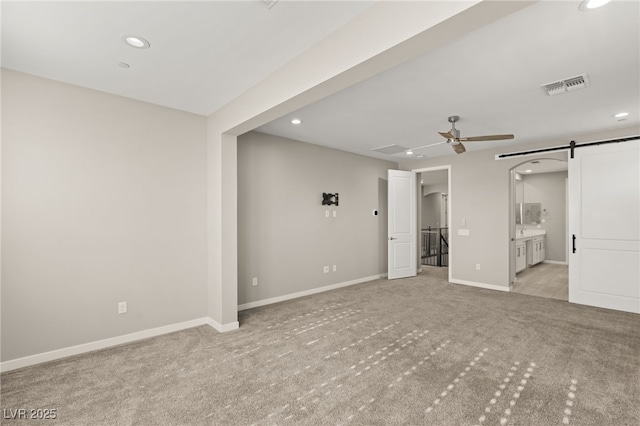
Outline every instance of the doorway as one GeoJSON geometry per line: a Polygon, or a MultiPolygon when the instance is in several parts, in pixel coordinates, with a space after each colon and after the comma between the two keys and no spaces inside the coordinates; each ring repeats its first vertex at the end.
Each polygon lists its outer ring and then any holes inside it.
{"type": "Polygon", "coordinates": [[[568,164],[566,160],[547,158],[535,158],[511,168],[510,232],[511,236],[510,263],[511,290],[517,293],[568,301],[568,225],[567,198],[568,164]]]}
{"type": "Polygon", "coordinates": [[[452,198],[451,183],[451,165],[414,170],[417,176],[417,191],[418,253],[418,264],[419,271],[441,275],[444,274],[450,281],[452,274],[451,266],[452,251],[451,242],[449,236],[449,225],[451,221],[451,202],[452,198]]]}

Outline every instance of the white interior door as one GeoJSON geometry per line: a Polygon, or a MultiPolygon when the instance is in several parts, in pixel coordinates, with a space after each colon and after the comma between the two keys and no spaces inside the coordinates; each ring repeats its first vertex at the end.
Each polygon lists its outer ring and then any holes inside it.
{"type": "Polygon", "coordinates": [[[416,189],[416,177],[414,172],[393,170],[388,170],[388,278],[393,279],[413,276],[417,275],[416,258],[417,236],[416,203],[417,196],[416,189]]]}
{"type": "Polygon", "coordinates": [[[575,149],[575,159],[569,159],[569,229],[570,237],[569,266],[569,302],[577,303],[631,312],[640,313],[640,140],[575,149]]]}

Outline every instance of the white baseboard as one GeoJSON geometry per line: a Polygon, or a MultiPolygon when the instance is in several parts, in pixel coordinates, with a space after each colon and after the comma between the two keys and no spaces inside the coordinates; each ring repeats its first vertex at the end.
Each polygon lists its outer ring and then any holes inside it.
{"type": "MultiPolygon", "coordinates": [[[[111,347],[178,331],[203,325],[208,325],[222,333],[239,329],[239,321],[222,324],[208,317],[206,317],[141,331],[124,335],[42,353],[11,360],[0,362],[0,372],[5,372],[42,363],[111,347]]],[[[387,274],[381,274],[319,288],[249,303],[238,306],[238,311],[279,302],[348,286],[381,278],[387,274]]]]}
{"type": "Polygon", "coordinates": [[[0,363],[0,373],[55,360],[111,347],[144,339],[174,332],[203,325],[209,325],[221,332],[230,330],[229,324],[221,325],[209,318],[206,317],[155,328],[115,337],[69,347],[38,354],[3,362],[0,363]]]}
{"type": "Polygon", "coordinates": [[[453,279],[448,282],[456,284],[460,284],[470,286],[499,291],[507,292],[511,291],[509,287],[495,285],[469,281],[463,280],[453,279]]]}
{"type": "Polygon", "coordinates": [[[238,311],[240,311],[262,306],[268,305],[284,301],[306,296],[328,291],[357,284],[382,278],[386,276],[386,274],[381,274],[372,276],[326,286],[317,288],[275,297],[258,301],[246,303],[238,306],[238,311]]]}
{"type": "Polygon", "coordinates": [[[239,322],[237,321],[230,323],[225,324],[221,324],[214,320],[210,318],[206,318],[207,322],[208,326],[209,325],[221,333],[222,333],[235,330],[239,328],[239,322]]]}
{"type": "Polygon", "coordinates": [[[543,263],[553,264],[562,265],[568,265],[568,263],[567,262],[559,261],[548,260],[544,260],[543,263]]]}

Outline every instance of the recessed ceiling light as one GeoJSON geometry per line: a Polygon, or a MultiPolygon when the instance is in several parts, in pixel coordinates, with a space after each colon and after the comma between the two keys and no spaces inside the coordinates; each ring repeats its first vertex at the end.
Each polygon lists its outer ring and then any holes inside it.
{"type": "Polygon", "coordinates": [[[614,118],[622,118],[627,116],[630,114],[627,112],[620,112],[613,115],[614,118]]]}
{"type": "Polygon", "coordinates": [[[406,150],[406,155],[413,155],[413,151],[409,150],[407,152],[406,150]]]}
{"type": "Polygon", "coordinates": [[[611,1],[612,0],[584,0],[580,3],[579,8],[579,10],[584,11],[588,11],[593,10],[605,5],[611,1]]]}
{"type": "Polygon", "coordinates": [[[146,49],[150,47],[150,43],[145,39],[139,36],[126,34],[121,36],[121,39],[128,45],[132,47],[142,49],[146,49]]]}
{"type": "Polygon", "coordinates": [[[298,119],[299,118],[295,118],[291,120],[291,123],[297,125],[302,123],[302,120],[298,119]]]}
{"type": "Polygon", "coordinates": [[[127,63],[123,62],[119,62],[118,65],[119,67],[124,68],[130,68],[130,65],[127,63]]]}
{"type": "Polygon", "coordinates": [[[416,155],[416,158],[424,158],[424,155],[423,154],[420,154],[416,155]]]}
{"type": "Polygon", "coordinates": [[[530,173],[533,171],[531,169],[527,169],[526,171],[525,169],[525,173],[530,173]]]}

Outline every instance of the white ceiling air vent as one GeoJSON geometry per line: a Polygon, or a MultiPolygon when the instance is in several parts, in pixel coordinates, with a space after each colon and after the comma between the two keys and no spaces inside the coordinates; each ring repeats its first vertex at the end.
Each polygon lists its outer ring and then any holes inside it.
{"type": "Polygon", "coordinates": [[[371,149],[373,151],[389,155],[407,151],[407,148],[394,144],[390,145],[389,145],[371,149]]]}
{"type": "Polygon", "coordinates": [[[584,88],[590,86],[590,85],[587,73],[576,76],[568,78],[558,81],[550,83],[544,84],[541,87],[546,94],[550,96],[560,94],[565,92],[579,89],[584,88]]]}

